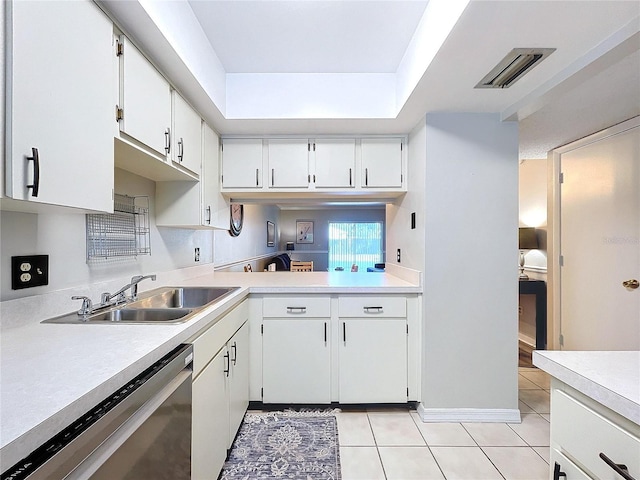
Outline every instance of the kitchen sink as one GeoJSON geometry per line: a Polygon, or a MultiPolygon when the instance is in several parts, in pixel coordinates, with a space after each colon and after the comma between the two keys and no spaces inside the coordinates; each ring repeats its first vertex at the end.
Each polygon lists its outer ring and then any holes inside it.
{"type": "Polygon", "coordinates": [[[222,299],[241,287],[161,287],[144,293],[137,300],[84,316],[75,312],[42,321],[41,323],[76,324],[176,324],[185,322],[194,314],[204,308],[222,299]]]}
{"type": "Polygon", "coordinates": [[[203,307],[215,301],[220,300],[236,290],[240,287],[162,287],[143,294],[140,299],[127,304],[127,308],[137,309],[141,308],[145,309],[150,308],[196,308],[203,307]]]}

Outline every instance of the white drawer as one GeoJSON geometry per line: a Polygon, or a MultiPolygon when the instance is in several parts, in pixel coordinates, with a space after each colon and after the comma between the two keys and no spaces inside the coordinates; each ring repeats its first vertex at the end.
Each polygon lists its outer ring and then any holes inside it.
{"type": "Polygon", "coordinates": [[[391,296],[369,295],[367,296],[341,296],[339,299],[339,317],[354,317],[361,318],[371,317],[380,318],[389,317],[406,318],[406,298],[403,296],[391,296]]]}
{"type": "Polygon", "coordinates": [[[554,470],[558,468],[559,472],[558,477],[567,480],[590,480],[590,477],[571,461],[568,459],[557,450],[552,447],[550,454],[550,467],[551,471],[550,478],[558,478],[553,476],[554,470]],[[562,472],[567,476],[559,476],[562,472]]]}
{"type": "Polygon", "coordinates": [[[265,297],[263,300],[263,318],[296,318],[300,317],[321,318],[329,318],[331,315],[331,302],[330,297],[318,296],[292,296],[288,297],[265,297]]]}
{"type": "Polygon", "coordinates": [[[593,476],[600,479],[615,479],[622,478],[598,456],[603,453],[615,463],[626,465],[630,475],[634,478],[640,478],[640,439],[561,390],[554,389],[552,395],[551,411],[552,431],[552,447],[559,449],[563,454],[575,460],[578,465],[593,476]]]}

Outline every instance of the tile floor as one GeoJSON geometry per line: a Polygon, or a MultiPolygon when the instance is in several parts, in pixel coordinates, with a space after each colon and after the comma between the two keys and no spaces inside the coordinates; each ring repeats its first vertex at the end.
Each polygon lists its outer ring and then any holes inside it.
{"type": "Polygon", "coordinates": [[[358,411],[344,410],[337,415],[342,473],[343,480],[428,480],[432,479],[463,480],[489,480],[493,479],[516,480],[545,480],[549,478],[549,442],[550,382],[547,374],[535,368],[519,368],[519,398],[522,424],[494,423],[422,423],[416,412],[404,409],[390,410],[375,409],[358,411]]]}

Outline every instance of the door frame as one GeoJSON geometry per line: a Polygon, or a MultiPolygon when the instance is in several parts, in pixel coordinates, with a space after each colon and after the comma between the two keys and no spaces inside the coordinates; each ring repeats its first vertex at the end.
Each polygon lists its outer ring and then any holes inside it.
{"type": "Polygon", "coordinates": [[[635,128],[640,127],[640,116],[637,116],[550,151],[547,158],[548,164],[548,172],[547,181],[548,185],[547,212],[548,223],[547,282],[547,308],[548,312],[547,319],[547,348],[551,350],[560,350],[561,314],[561,293],[560,260],[561,245],[560,232],[560,214],[561,208],[560,185],[561,159],[563,154],[603,140],[635,128]]]}

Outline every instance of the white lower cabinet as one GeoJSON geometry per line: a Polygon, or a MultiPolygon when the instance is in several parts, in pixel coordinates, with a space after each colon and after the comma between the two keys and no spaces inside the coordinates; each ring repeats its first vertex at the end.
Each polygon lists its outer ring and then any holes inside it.
{"type": "Polygon", "coordinates": [[[408,401],[407,382],[407,346],[406,319],[384,319],[354,318],[340,320],[339,367],[339,403],[404,403],[408,401]]]}
{"type": "Polygon", "coordinates": [[[263,323],[263,403],[331,403],[331,352],[328,334],[330,319],[314,319],[266,318],[263,323]]]}
{"type": "Polygon", "coordinates": [[[551,478],[568,480],[573,479],[594,478],[612,480],[626,478],[615,468],[625,471],[630,478],[640,478],[640,426],[562,383],[554,379],[552,384],[551,405],[551,478]]]}
{"type": "Polygon", "coordinates": [[[194,351],[192,401],[192,455],[191,460],[192,478],[202,480],[217,479],[248,406],[249,398],[249,365],[248,304],[246,300],[218,320],[209,328],[192,339],[194,351]]]}

